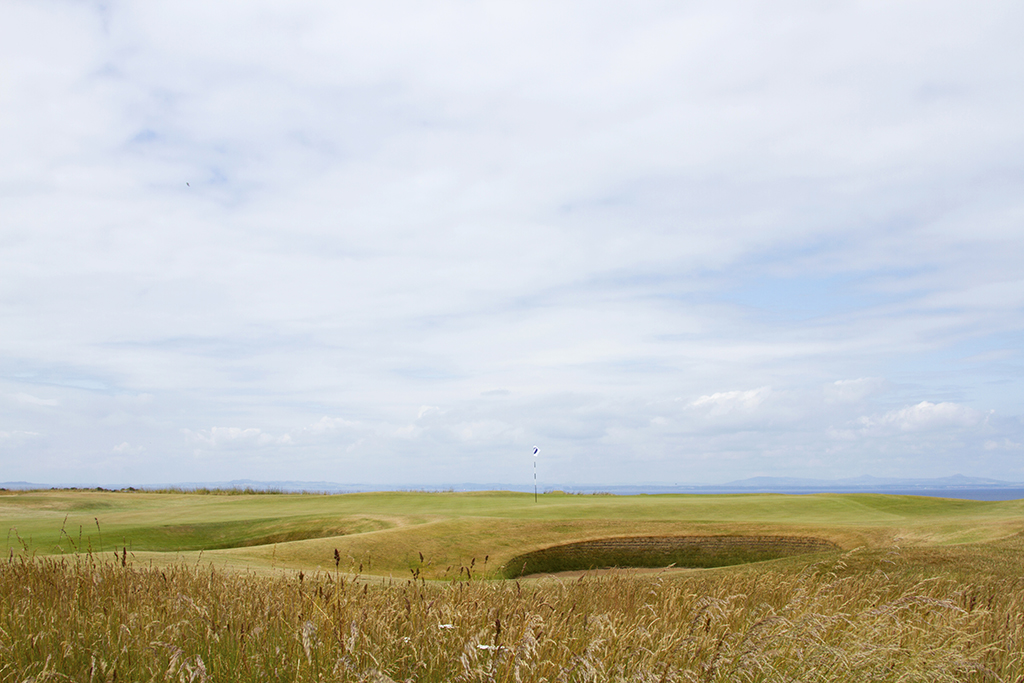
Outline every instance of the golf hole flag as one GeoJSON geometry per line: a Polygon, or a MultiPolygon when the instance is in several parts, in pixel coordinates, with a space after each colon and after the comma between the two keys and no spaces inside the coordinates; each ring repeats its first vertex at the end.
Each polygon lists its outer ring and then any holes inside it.
{"type": "Polygon", "coordinates": [[[534,464],[534,484],[535,502],[537,502],[537,463],[536,458],[539,452],[538,447],[534,447],[533,452],[533,456],[535,457],[534,464]]]}

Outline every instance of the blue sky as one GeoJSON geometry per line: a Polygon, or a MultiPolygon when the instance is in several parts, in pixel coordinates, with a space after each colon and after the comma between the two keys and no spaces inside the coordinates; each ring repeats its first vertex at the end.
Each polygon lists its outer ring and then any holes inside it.
{"type": "Polygon", "coordinates": [[[1017,34],[1024,16],[1020,3],[576,3],[83,2],[6,0],[0,39],[0,480],[117,485],[238,479],[358,482],[373,485],[530,484],[533,446],[541,447],[541,479],[562,484],[718,483],[760,475],[816,477],[972,475],[1024,481],[1024,337],[1024,48],[1017,34]]]}

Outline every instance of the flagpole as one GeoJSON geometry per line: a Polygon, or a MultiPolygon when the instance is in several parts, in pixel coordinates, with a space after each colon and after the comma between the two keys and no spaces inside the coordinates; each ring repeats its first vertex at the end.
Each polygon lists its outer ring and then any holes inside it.
{"type": "Polygon", "coordinates": [[[537,495],[537,457],[539,450],[536,446],[533,450],[534,460],[534,479],[535,499],[535,503],[539,502],[538,501],[537,495]]]}

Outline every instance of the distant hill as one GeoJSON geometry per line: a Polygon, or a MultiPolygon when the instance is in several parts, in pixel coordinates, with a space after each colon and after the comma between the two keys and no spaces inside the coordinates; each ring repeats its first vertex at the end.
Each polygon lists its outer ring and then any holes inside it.
{"type": "Polygon", "coordinates": [[[939,478],[882,478],[865,475],[859,477],[833,480],[775,477],[756,477],[730,482],[721,486],[731,488],[762,488],[783,489],[826,488],[831,490],[893,488],[926,488],[931,489],[954,488],[1017,488],[1024,484],[956,474],[951,476],[939,478]]]}
{"type": "MultiPolygon", "coordinates": [[[[619,495],[764,493],[808,494],[813,493],[882,493],[996,500],[1024,498],[1024,482],[1011,482],[957,474],[938,478],[885,478],[866,475],[858,477],[831,480],[821,479],[760,476],[715,485],[643,484],[639,485],[557,484],[545,486],[542,492],[560,491],[578,494],[605,493],[619,495]]],[[[495,483],[457,483],[437,485],[389,485],[319,481],[260,481],[247,479],[216,482],[181,482],[169,484],[132,485],[141,489],[250,489],[267,491],[326,493],[333,494],[378,491],[474,491],[503,490],[533,492],[532,486],[495,483]]],[[[26,482],[0,482],[0,487],[12,490],[62,488],[97,488],[99,484],[42,484],[26,482]]],[[[127,488],[126,484],[103,487],[110,489],[127,488]]]]}

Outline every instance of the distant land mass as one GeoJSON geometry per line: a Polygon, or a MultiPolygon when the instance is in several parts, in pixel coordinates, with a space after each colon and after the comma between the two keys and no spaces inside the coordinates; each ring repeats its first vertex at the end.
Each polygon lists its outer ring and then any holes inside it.
{"type": "MultiPolygon", "coordinates": [[[[557,484],[544,486],[542,493],[558,491],[575,494],[649,495],[664,494],[726,494],[759,493],[809,494],[818,493],[878,493],[986,500],[1012,500],[1024,498],[1024,482],[1012,482],[957,474],[939,478],[881,478],[868,475],[835,480],[761,476],[714,485],[695,485],[652,483],[635,485],[557,484]]],[[[301,492],[332,494],[379,491],[473,491],[504,490],[532,492],[533,486],[492,483],[458,483],[435,485],[388,485],[318,481],[263,481],[240,479],[231,481],[132,485],[136,489],[149,490],[175,488],[184,490],[207,489],[250,489],[262,491],[301,492]]],[[[44,484],[21,482],[0,482],[0,488],[15,490],[61,488],[128,488],[129,485],[105,486],[98,484],[44,484]]]]}
{"type": "Polygon", "coordinates": [[[1016,488],[1024,486],[1023,482],[1009,482],[993,479],[967,476],[960,474],[939,478],[882,478],[865,475],[859,477],[834,480],[777,477],[755,477],[727,483],[724,487],[749,488],[825,488],[854,489],[896,487],[903,488],[994,488],[1016,488]]]}
{"type": "Polygon", "coordinates": [[[654,485],[605,487],[606,492],[622,495],[637,494],[670,493],[718,494],[763,493],[807,494],[822,493],[877,493],[985,500],[1014,500],[1024,498],[1024,482],[1012,482],[957,474],[939,478],[883,478],[864,475],[860,477],[830,480],[820,479],[762,476],[738,480],[719,485],[684,485],[662,486],[654,485]]]}

